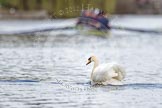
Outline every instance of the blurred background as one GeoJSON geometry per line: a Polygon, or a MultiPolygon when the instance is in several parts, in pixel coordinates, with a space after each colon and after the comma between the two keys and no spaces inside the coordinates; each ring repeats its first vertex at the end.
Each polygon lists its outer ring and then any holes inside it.
{"type": "Polygon", "coordinates": [[[0,108],[77,108],[75,107],[82,108],[162,108],[162,25],[162,0],[0,0],[0,108]],[[122,86],[92,86],[89,84],[93,65],[86,66],[86,60],[92,55],[96,55],[101,63],[116,62],[122,66],[126,71],[126,76],[122,86]],[[99,20],[98,22],[93,20],[95,14],[91,13],[91,18],[85,18],[86,25],[82,29],[76,27],[84,9],[87,13],[93,11],[92,8],[99,9],[97,18],[106,18],[106,23],[102,24],[99,20]],[[104,24],[109,24],[110,29],[106,27],[102,29],[98,28],[99,26],[102,28],[104,24]],[[86,26],[89,24],[95,24],[92,26],[86,26]]]}
{"type": "Polygon", "coordinates": [[[127,0],[127,2],[124,1],[126,0],[101,0],[103,1],[97,0],[60,0],[62,1],[56,0],[0,0],[0,19],[13,18],[40,18],[38,19],[47,18],[67,18],[78,17],[76,16],[80,15],[80,11],[83,9],[98,8],[108,12],[112,14],[162,14],[162,1],[160,0],[127,0]]]}

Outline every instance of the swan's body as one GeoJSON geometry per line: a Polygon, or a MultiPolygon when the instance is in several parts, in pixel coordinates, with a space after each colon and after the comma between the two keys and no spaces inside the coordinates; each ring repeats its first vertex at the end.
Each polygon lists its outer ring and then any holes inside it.
{"type": "Polygon", "coordinates": [[[91,74],[91,83],[92,85],[96,84],[109,85],[107,84],[114,85],[122,85],[122,82],[120,82],[124,79],[125,75],[125,72],[123,68],[119,65],[115,63],[111,63],[101,64],[99,65],[98,59],[94,56],[93,56],[88,59],[88,63],[86,64],[92,63],[90,62],[94,62],[94,66],[91,74]]]}

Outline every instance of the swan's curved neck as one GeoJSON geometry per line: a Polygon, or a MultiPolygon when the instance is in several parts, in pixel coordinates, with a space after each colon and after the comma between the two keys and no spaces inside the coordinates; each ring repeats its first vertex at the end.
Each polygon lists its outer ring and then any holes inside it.
{"type": "Polygon", "coordinates": [[[98,59],[95,59],[94,61],[94,65],[93,69],[95,69],[99,64],[99,63],[98,59]]]}
{"type": "Polygon", "coordinates": [[[94,64],[91,75],[91,79],[92,79],[93,73],[95,69],[99,64],[99,62],[97,58],[94,59],[94,64]]]}

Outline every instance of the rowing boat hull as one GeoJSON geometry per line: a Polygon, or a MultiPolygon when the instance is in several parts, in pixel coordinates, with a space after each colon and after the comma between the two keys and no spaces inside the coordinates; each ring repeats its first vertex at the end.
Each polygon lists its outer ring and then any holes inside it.
{"type": "Polygon", "coordinates": [[[76,25],[76,29],[82,34],[90,35],[101,36],[108,36],[109,34],[109,30],[99,30],[93,27],[87,26],[88,25],[83,25],[79,24],[81,25],[76,25]]]}

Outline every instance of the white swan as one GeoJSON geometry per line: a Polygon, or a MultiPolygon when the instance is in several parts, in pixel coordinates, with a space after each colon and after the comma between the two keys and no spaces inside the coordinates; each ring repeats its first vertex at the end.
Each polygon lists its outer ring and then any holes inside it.
{"type": "Polygon", "coordinates": [[[95,56],[91,56],[88,60],[87,64],[85,65],[91,64],[89,63],[94,62],[94,66],[91,74],[91,84],[93,85],[97,84],[108,85],[108,84],[113,85],[122,85],[122,82],[120,82],[124,79],[125,75],[125,72],[123,68],[119,65],[115,63],[111,63],[101,64],[99,66],[99,62],[98,60],[95,56]]]}

